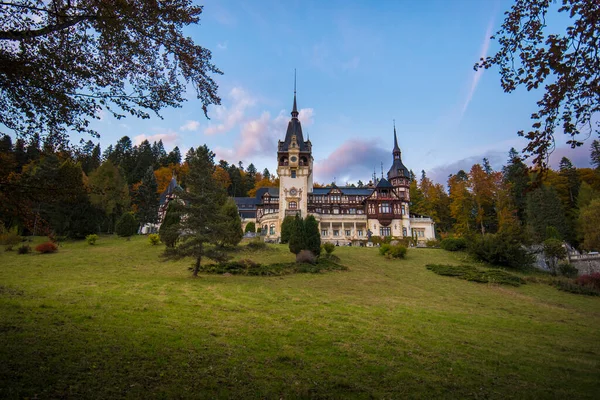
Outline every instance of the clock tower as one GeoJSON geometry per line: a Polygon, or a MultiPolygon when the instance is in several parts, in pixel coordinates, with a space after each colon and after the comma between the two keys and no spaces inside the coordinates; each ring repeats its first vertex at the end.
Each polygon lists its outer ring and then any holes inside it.
{"type": "Polygon", "coordinates": [[[278,153],[277,151],[278,165],[277,172],[280,180],[279,197],[279,227],[286,215],[294,216],[298,213],[302,218],[306,218],[307,212],[308,194],[313,192],[313,168],[312,145],[310,140],[304,141],[301,124],[298,118],[296,95],[296,90],[294,90],[294,95],[293,108],[291,114],[292,117],[288,124],[285,140],[278,142],[278,153]]]}

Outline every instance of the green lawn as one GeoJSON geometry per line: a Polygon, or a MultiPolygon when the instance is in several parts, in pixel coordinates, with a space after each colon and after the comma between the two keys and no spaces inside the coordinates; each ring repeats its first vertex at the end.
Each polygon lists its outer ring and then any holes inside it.
{"type": "MultiPolygon", "coordinates": [[[[187,268],[191,261],[163,262],[158,258],[163,246],[150,246],[144,237],[126,240],[102,236],[95,247],[82,242],[65,243],[55,255],[0,253],[0,398],[270,398],[598,398],[600,391],[600,298],[574,295],[540,283],[529,283],[518,288],[480,284],[434,274],[424,267],[429,263],[462,263],[465,255],[430,249],[411,249],[405,260],[387,260],[369,248],[337,248],[335,252],[350,271],[265,277],[203,275],[193,280],[187,268]]],[[[237,254],[261,262],[293,261],[294,257],[284,246],[274,246],[267,252],[237,254]]]]}

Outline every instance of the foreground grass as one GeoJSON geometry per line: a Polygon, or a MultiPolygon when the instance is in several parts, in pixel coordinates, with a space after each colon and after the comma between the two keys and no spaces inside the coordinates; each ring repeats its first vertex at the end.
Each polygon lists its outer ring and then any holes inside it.
{"type": "MultiPolygon", "coordinates": [[[[331,398],[595,398],[600,391],[600,299],[561,292],[547,285],[529,283],[518,288],[479,284],[436,275],[425,268],[426,263],[461,264],[460,255],[439,250],[411,249],[405,260],[391,261],[377,255],[377,248],[338,248],[335,253],[350,271],[266,277],[207,275],[191,280],[187,262],[160,262],[161,246],[149,246],[146,238],[122,239],[102,237],[94,247],[83,242],[67,243],[55,255],[0,253],[0,398],[174,398],[296,398],[300,397],[331,398]]],[[[294,259],[284,246],[272,246],[270,251],[236,254],[237,258],[250,258],[262,263],[288,262],[294,259]]]]}

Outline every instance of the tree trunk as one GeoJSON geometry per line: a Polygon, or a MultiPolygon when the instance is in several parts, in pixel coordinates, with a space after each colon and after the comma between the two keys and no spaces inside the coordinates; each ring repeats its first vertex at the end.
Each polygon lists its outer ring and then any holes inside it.
{"type": "Polygon", "coordinates": [[[202,250],[202,245],[200,245],[200,254],[197,256],[196,261],[193,272],[193,277],[196,278],[198,274],[201,264],[202,254],[201,256],[202,250]]]}

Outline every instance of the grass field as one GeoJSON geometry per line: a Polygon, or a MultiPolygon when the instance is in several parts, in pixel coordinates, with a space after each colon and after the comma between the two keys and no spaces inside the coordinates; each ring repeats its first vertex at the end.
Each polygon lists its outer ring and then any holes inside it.
{"type": "MultiPolygon", "coordinates": [[[[55,255],[0,253],[0,398],[359,398],[598,398],[600,391],[600,298],[564,293],[542,283],[529,283],[518,288],[480,284],[437,275],[425,268],[428,263],[461,263],[464,255],[431,249],[411,249],[405,260],[387,260],[370,248],[338,248],[335,252],[350,271],[266,277],[203,275],[193,280],[187,268],[191,261],[163,262],[158,258],[163,246],[150,246],[144,237],[126,240],[102,236],[95,247],[82,242],[65,243],[55,255]]],[[[236,254],[260,262],[293,261],[293,257],[284,246],[272,246],[269,251],[236,254]]]]}

